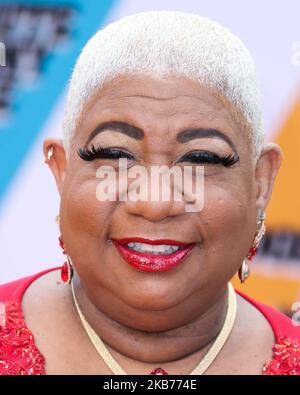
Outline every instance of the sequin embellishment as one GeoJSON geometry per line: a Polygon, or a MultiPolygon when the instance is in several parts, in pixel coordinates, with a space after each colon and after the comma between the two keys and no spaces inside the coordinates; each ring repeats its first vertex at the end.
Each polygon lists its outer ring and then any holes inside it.
{"type": "Polygon", "coordinates": [[[31,332],[26,326],[20,303],[14,302],[6,302],[4,303],[0,303],[1,310],[0,331],[0,375],[45,375],[45,360],[35,345],[33,336],[31,332]]]}
{"type": "Polygon", "coordinates": [[[263,370],[263,375],[300,375],[300,340],[296,340],[285,337],[280,337],[277,342],[273,348],[273,359],[264,365],[263,370]]]}

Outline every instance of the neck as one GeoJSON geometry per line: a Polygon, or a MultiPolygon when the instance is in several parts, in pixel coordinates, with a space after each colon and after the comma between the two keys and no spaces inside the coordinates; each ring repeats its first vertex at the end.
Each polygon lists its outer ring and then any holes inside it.
{"type": "Polygon", "coordinates": [[[198,358],[204,355],[212,342],[222,329],[226,314],[228,297],[227,284],[221,292],[212,299],[210,295],[206,297],[198,291],[180,304],[171,309],[162,311],[148,311],[138,310],[124,304],[106,290],[101,291],[101,303],[92,302],[95,298],[87,292],[76,274],[74,280],[74,288],[77,300],[81,310],[86,319],[111,352],[117,354],[122,358],[149,363],[171,362],[188,357],[193,354],[198,358]],[[179,322],[178,317],[183,317],[179,322]]]}

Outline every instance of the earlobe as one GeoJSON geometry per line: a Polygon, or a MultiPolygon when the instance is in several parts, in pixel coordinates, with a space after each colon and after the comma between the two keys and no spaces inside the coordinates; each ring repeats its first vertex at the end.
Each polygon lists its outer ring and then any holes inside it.
{"type": "Polygon", "coordinates": [[[61,196],[62,191],[63,183],[65,176],[67,164],[65,149],[64,148],[61,140],[57,139],[46,139],[43,144],[43,148],[45,159],[45,163],[47,163],[51,171],[54,176],[58,190],[61,196]]]}
{"type": "Polygon", "coordinates": [[[271,197],[273,188],[277,174],[281,165],[282,159],[282,155],[280,147],[274,143],[267,143],[264,147],[260,156],[257,162],[255,175],[257,187],[256,202],[257,207],[265,211],[271,197]]]}

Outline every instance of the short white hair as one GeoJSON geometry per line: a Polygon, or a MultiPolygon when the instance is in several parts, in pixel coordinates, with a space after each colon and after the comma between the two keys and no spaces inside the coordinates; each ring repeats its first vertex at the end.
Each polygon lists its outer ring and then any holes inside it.
{"type": "Polygon", "coordinates": [[[83,49],[77,61],[70,80],[63,122],[63,139],[66,150],[70,148],[70,143],[86,105],[96,93],[118,76],[124,74],[149,74],[160,77],[171,75],[183,76],[206,85],[227,100],[242,117],[248,127],[253,142],[255,158],[259,155],[264,142],[264,136],[261,106],[261,97],[257,79],[255,65],[251,55],[240,39],[215,21],[194,14],[174,11],[152,11],[140,13],[125,17],[113,23],[98,31],[87,43],[83,49]]]}

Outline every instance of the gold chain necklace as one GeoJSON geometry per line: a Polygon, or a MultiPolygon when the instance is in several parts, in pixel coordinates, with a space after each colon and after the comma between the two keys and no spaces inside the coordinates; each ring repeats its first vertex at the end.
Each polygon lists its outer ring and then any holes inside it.
{"type": "MultiPolygon", "coordinates": [[[[236,315],[237,305],[235,292],[230,282],[228,284],[228,305],[225,320],[222,329],[210,348],[204,357],[196,367],[189,375],[202,375],[212,363],[221,350],[229,336],[233,327],[236,315]]],[[[90,340],[99,354],[107,365],[115,375],[127,375],[127,374],[118,363],[111,354],[101,339],[96,333],[87,321],[81,311],[76,298],[72,280],[71,285],[73,298],[79,317],[83,325],[90,340]]],[[[164,370],[159,368],[154,370],[160,373],[151,373],[153,374],[169,374],[160,372],[164,370]]]]}

